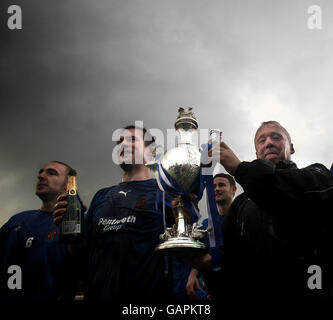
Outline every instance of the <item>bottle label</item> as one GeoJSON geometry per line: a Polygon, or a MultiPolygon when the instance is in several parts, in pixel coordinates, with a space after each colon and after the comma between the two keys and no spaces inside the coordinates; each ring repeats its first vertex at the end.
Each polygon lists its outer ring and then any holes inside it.
{"type": "Polygon", "coordinates": [[[64,234],[68,234],[79,233],[81,232],[81,224],[80,224],[76,221],[63,221],[62,229],[62,233],[64,234]]]}

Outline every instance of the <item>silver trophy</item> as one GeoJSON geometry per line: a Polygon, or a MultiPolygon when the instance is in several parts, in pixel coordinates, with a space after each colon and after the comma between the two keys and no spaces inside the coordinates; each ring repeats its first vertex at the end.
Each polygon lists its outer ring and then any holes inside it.
{"type": "MultiPolygon", "coordinates": [[[[179,138],[177,146],[167,151],[161,158],[161,165],[166,172],[185,190],[191,187],[200,173],[201,154],[198,147],[195,147],[192,143],[192,137],[198,127],[198,123],[190,107],[187,111],[183,108],[179,108],[178,113],[179,113],[175,123],[175,128],[179,134],[179,138]]],[[[204,230],[202,226],[199,226],[195,223],[191,225],[187,220],[184,214],[182,204],[176,207],[178,223],[171,228],[166,228],[165,232],[159,237],[163,241],[156,249],[156,251],[171,256],[179,256],[179,254],[189,253],[195,251],[203,251],[207,250],[206,246],[198,240],[207,235],[211,228],[204,230]]],[[[153,171],[158,183],[160,189],[164,191],[159,177],[156,159],[146,164],[153,171]]],[[[174,198],[181,198],[178,194],[168,193],[174,198]]]]}

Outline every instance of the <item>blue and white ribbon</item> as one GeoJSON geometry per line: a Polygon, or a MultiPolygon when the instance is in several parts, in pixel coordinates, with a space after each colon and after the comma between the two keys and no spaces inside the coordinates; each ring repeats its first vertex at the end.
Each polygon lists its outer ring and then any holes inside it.
{"type": "Polygon", "coordinates": [[[198,221],[201,217],[200,212],[196,208],[193,201],[198,202],[201,198],[200,194],[195,200],[190,197],[190,192],[197,183],[200,183],[200,174],[187,190],[183,189],[171,176],[163,167],[160,160],[158,162],[158,169],[159,181],[164,191],[173,194],[180,195],[184,205],[194,222],[198,221]]]}
{"type": "Polygon", "coordinates": [[[213,146],[209,144],[204,144],[201,146],[202,150],[201,162],[202,169],[204,168],[205,172],[202,176],[203,183],[206,193],[206,197],[208,217],[208,224],[214,229],[209,233],[210,245],[212,247],[214,247],[223,245],[223,240],[222,236],[221,225],[222,221],[218,211],[216,202],[215,197],[215,193],[213,181],[213,173],[214,167],[212,162],[207,164],[208,156],[208,150],[213,146]]]}
{"type": "Polygon", "coordinates": [[[212,268],[216,271],[220,269],[222,264],[221,257],[221,246],[223,246],[222,225],[222,218],[219,214],[216,202],[214,186],[213,179],[213,172],[214,168],[213,161],[209,162],[208,153],[212,146],[211,144],[204,144],[200,146],[202,150],[201,157],[202,169],[206,170],[205,171],[201,178],[205,187],[208,218],[208,225],[212,227],[212,229],[208,235],[210,251],[212,258],[212,268]]]}

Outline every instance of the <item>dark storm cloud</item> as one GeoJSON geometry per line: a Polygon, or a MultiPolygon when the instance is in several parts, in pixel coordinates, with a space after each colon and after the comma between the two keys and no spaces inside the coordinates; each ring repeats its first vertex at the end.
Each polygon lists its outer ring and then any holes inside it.
{"type": "Polygon", "coordinates": [[[140,119],[147,128],[160,128],[164,132],[173,126],[179,106],[193,106],[201,128],[221,128],[227,141],[242,159],[249,160],[254,158],[253,135],[260,122],[274,118],[289,128],[296,141],[296,159],[303,163],[316,162],[331,163],[333,156],[330,102],[333,96],[329,85],[332,81],[332,21],[333,7],[328,1],[320,1],[323,11],[323,29],[311,32],[307,27],[307,9],[312,1],[248,1],[183,0],[61,1],[14,1],[21,6],[23,13],[23,30],[11,32],[5,25],[7,4],[1,3],[0,95],[1,99],[0,140],[1,152],[0,162],[2,211],[0,215],[0,224],[17,211],[40,206],[33,193],[37,170],[46,160],[55,159],[67,162],[77,169],[80,191],[87,204],[97,189],[121,181],[121,172],[112,161],[112,133],[116,129],[140,119]]]}

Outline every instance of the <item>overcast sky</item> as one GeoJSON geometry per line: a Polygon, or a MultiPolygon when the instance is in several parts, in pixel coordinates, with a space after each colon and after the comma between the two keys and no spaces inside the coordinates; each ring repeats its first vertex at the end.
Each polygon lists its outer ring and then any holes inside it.
{"type": "Polygon", "coordinates": [[[332,118],[333,84],[333,1],[269,0],[234,1],[218,0],[68,0],[64,1],[38,0],[1,2],[0,11],[0,104],[1,108],[0,127],[0,226],[14,213],[40,207],[40,200],[34,195],[37,173],[42,164],[50,160],[60,160],[68,163],[78,170],[79,191],[85,203],[89,204],[94,193],[100,188],[118,183],[121,178],[121,171],[112,161],[112,134],[116,129],[141,119],[146,128],[158,128],[164,131],[173,127],[179,106],[193,106],[201,129],[220,128],[226,142],[242,160],[253,160],[255,156],[253,138],[256,129],[262,121],[277,120],[289,130],[296,150],[293,160],[301,167],[317,162],[330,166],[333,161],[332,118]],[[22,30],[10,31],[7,26],[7,7],[13,3],[22,7],[22,30]],[[308,28],[308,7],[314,4],[319,5],[322,11],[322,28],[313,30],[308,28]]]}

